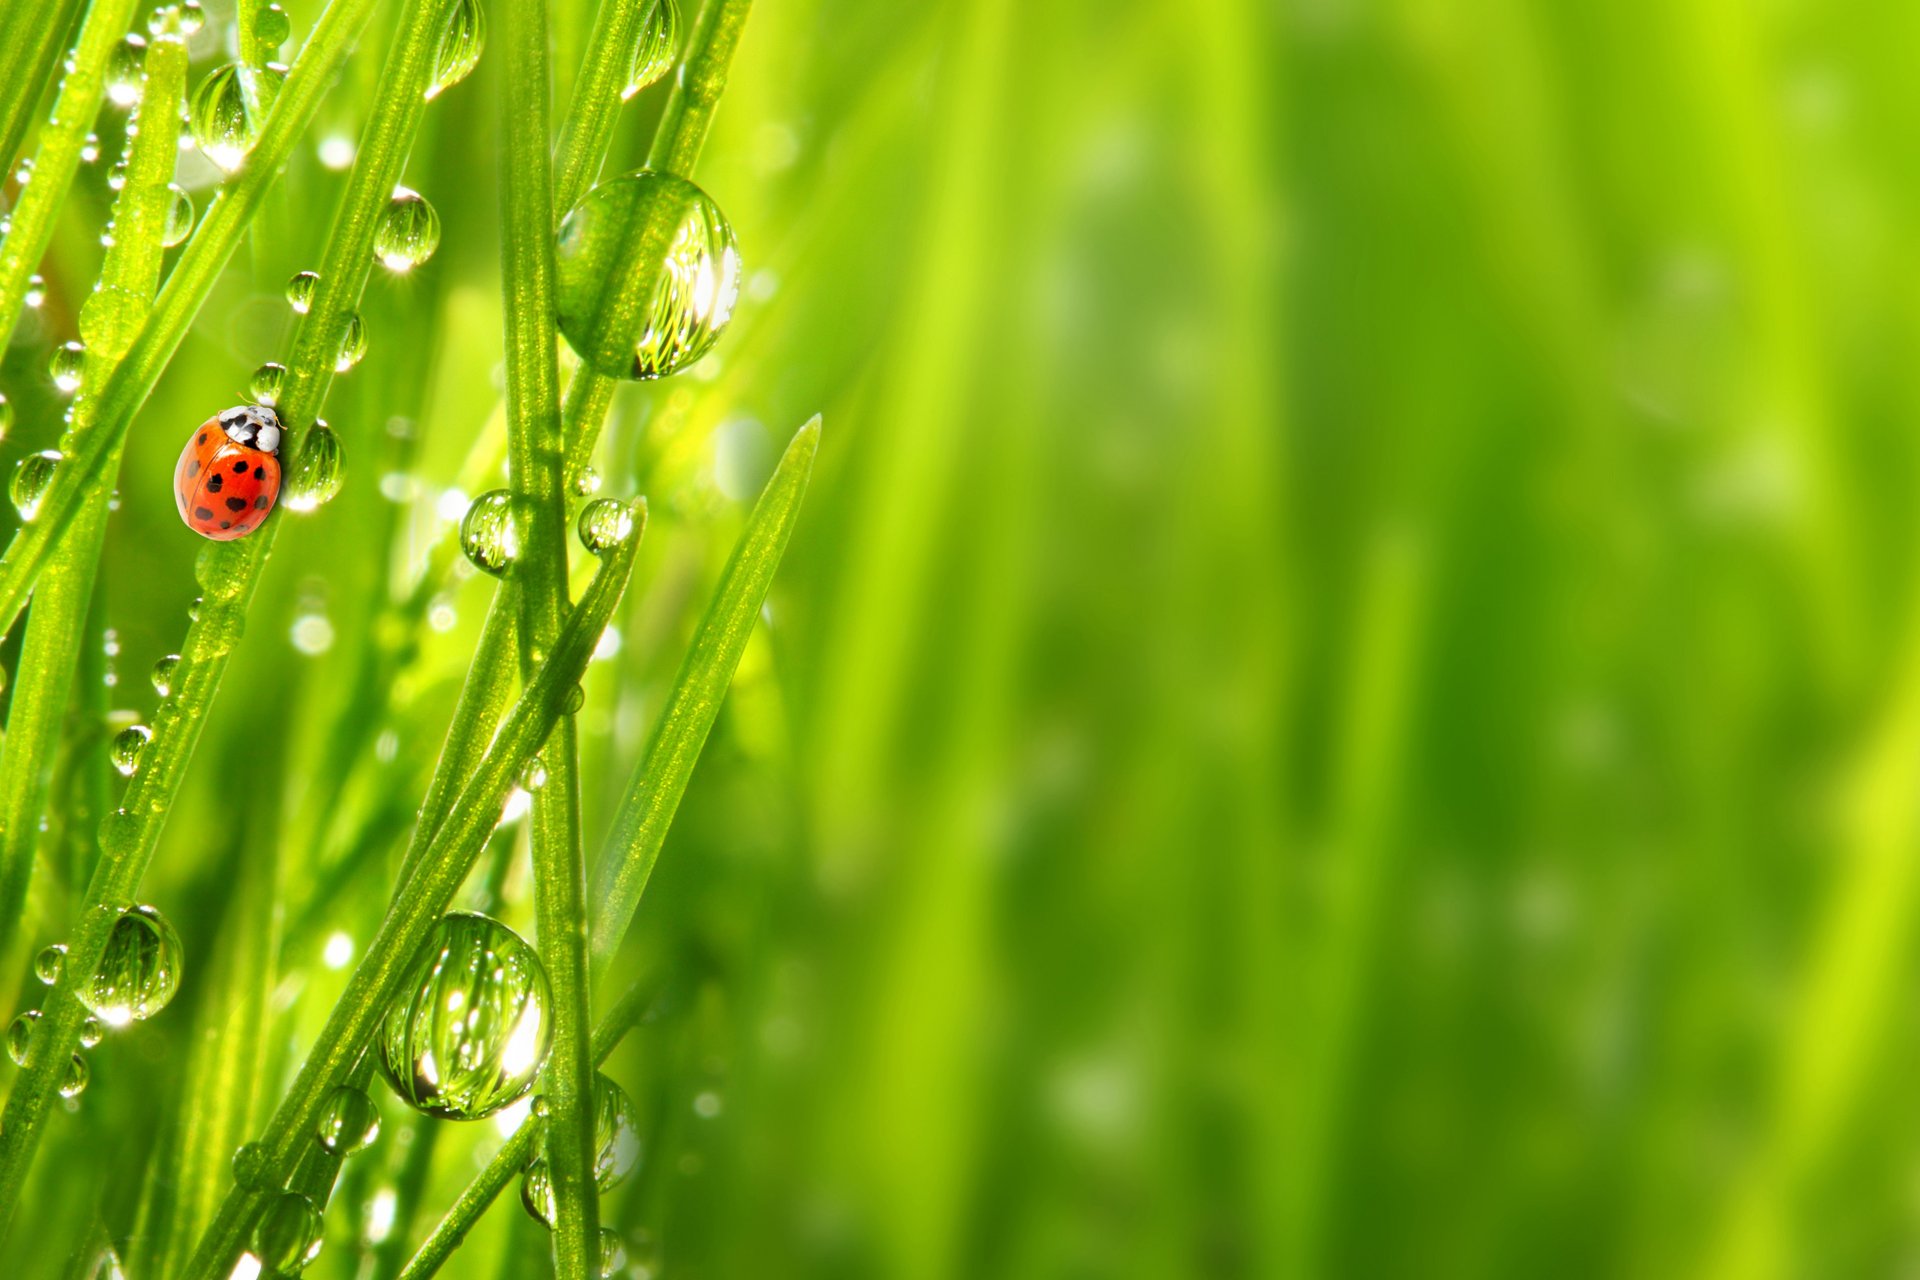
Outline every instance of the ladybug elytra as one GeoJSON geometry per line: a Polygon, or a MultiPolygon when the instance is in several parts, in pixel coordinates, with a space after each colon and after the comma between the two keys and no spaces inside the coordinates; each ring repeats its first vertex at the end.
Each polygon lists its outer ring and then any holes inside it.
{"type": "Polygon", "coordinates": [[[210,539],[222,541],[234,540],[259,527],[276,502],[283,479],[277,453],[282,432],[280,421],[272,407],[256,405],[232,408],[215,415],[196,429],[179,456],[174,478],[175,499],[181,516],[190,529],[210,539]]]}

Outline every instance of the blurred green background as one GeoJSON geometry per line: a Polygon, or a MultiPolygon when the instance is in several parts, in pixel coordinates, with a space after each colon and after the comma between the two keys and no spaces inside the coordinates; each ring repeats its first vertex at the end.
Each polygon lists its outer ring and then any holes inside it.
{"type": "MultiPolygon", "coordinates": [[[[738,231],[748,284],[718,352],[687,376],[626,389],[598,456],[607,494],[652,500],[641,570],[582,714],[588,838],[603,831],[746,509],[792,430],[818,409],[827,433],[799,533],[641,912],[621,973],[659,983],[654,1016],[608,1065],[647,1118],[644,1169],[606,1201],[641,1277],[1578,1276],[1868,1277],[1920,1275],[1920,1002],[1914,998],[1920,754],[1916,404],[1920,9],[1893,3],[1451,0],[759,1],[698,176],[738,231]]],[[[500,423],[493,60],[431,108],[406,176],[446,220],[438,257],[367,292],[371,352],[328,403],[349,452],[347,492],[286,535],[148,885],[209,981],[94,1054],[94,1083],[42,1149],[23,1275],[52,1275],[94,1218],[135,1253],[196,1060],[229,1044],[208,993],[250,851],[277,838],[287,854],[278,988],[254,1084],[271,1101],[343,980],[325,955],[371,935],[492,583],[466,579],[415,636],[384,631],[375,604],[407,583],[500,423]],[[322,812],[305,781],[335,743],[359,763],[343,802],[322,812]],[[261,797],[244,822],[220,799],[239,779],[261,797]],[[374,669],[377,716],[342,711],[374,669]]],[[[283,280],[313,262],[342,178],[318,159],[326,139],[354,137],[386,37],[378,26],[134,432],[106,569],[105,617],[119,645],[112,708],[148,713],[147,665],[180,641],[196,542],[174,516],[165,478],[184,434],[287,348],[283,280]]],[[[6,356],[0,387],[23,408],[8,462],[58,434],[45,360],[93,279],[105,175],[90,172],[62,224],[46,305],[6,356]]],[[[420,1132],[381,1089],[388,1136],[345,1180],[315,1277],[354,1276],[387,1180],[420,1132]]],[[[57,807],[13,973],[65,928],[71,808],[57,807]]],[[[544,1237],[501,1204],[446,1275],[537,1275],[544,1237]]],[[[500,1140],[486,1121],[439,1134],[424,1227],[500,1140]]],[[[591,6],[554,0],[560,106],[591,6]]],[[[615,163],[638,164],[663,88],[625,110],[615,163]]],[[[228,5],[210,1],[195,76],[219,61],[228,5]]],[[[523,870],[501,914],[531,930],[523,870]]]]}

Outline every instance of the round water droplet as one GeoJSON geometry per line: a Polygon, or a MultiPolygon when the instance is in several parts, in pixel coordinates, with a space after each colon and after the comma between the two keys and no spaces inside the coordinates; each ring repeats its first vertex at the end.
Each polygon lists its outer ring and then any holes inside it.
{"type": "Polygon", "coordinates": [[[201,0],[168,0],[156,7],[150,15],[148,27],[150,34],[157,36],[171,35],[183,38],[190,37],[198,32],[204,24],[205,17],[201,0]]]}
{"type": "Polygon", "coordinates": [[[233,1177],[239,1187],[251,1189],[266,1187],[271,1182],[269,1166],[270,1160],[269,1153],[261,1142],[250,1141],[237,1148],[231,1162],[233,1177]]]}
{"type": "Polygon", "coordinates": [[[530,1106],[531,1114],[535,1117],[543,1120],[549,1117],[551,1108],[547,1097],[543,1094],[535,1096],[530,1106]]]}
{"type": "Polygon", "coordinates": [[[230,63],[210,71],[193,94],[188,122],[195,142],[209,160],[228,174],[237,171],[258,139],[284,80],[282,73],[267,67],[252,67],[239,63],[230,63]]]}
{"type": "Polygon", "coordinates": [[[441,231],[438,214],[424,197],[407,188],[397,188],[376,229],[374,252],[376,259],[392,271],[404,272],[427,261],[438,247],[441,231]]]}
{"type": "Polygon", "coordinates": [[[157,694],[163,698],[170,696],[175,675],[181,661],[180,654],[169,654],[156,661],[151,672],[151,682],[157,694]]]}
{"type": "Polygon", "coordinates": [[[249,383],[249,395],[255,403],[270,406],[276,405],[287,374],[286,366],[277,362],[265,362],[256,369],[249,383]]]}
{"type": "Polygon", "coordinates": [[[638,21],[633,52],[629,64],[622,96],[624,101],[660,79],[673,65],[676,57],[679,27],[679,14],[675,0],[654,0],[638,21]]]}
{"type": "Polygon", "coordinates": [[[106,75],[106,96],[115,107],[130,108],[139,101],[144,81],[144,59],[147,42],[137,34],[128,34],[115,49],[109,60],[106,75]]]}
{"type": "Polygon", "coordinates": [[[118,192],[124,188],[126,169],[126,163],[124,159],[118,161],[110,168],[107,180],[108,189],[118,192]]]}
{"type": "Polygon", "coordinates": [[[656,379],[687,367],[711,349],[731,317],[739,289],[740,261],[732,230],[716,204],[695,185],[672,175],[643,170],[604,182],[592,189],[561,223],[557,251],[557,318],[562,334],[584,362],[607,377],[656,379]]]}
{"type": "Polygon", "coordinates": [[[345,373],[355,367],[365,355],[367,348],[367,341],[364,324],[359,314],[355,313],[347,317],[335,365],[336,372],[345,373]]]}
{"type": "Polygon", "coordinates": [[[42,306],[45,300],[45,281],[42,275],[35,273],[30,276],[23,297],[23,302],[27,307],[36,309],[42,306]]]}
{"type": "Polygon", "coordinates": [[[116,922],[99,966],[90,980],[82,983],[77,993],[82,1003],[111,1027],[153,1016],[168,1004],[179,987],[183,956],[182,945],[170,922],[155,907],[140,905],[123,912],[116,922]]]}
{"type": "Polygon", "coordinates": [[[88,165],[96,164],[101,154],[100,142],[97,134],[90,132],[83,141],[80,153],[81,162],[88,165]]]}
{"type": "Polygon", "coordinates": [[[268,3],[256,9],[254,17],[254,32],[259,41],[270,49],[276,49],[288,39],[291,33],[291,21],[282,7],[276,3],[268,3]]]}
{"type": "Polygon", "coordinates": [[[91,1049],[97,1046],[104,1037],[104,1026],[98,1018],[88,1016],[82,1022],[79,1034],[79,1041],[83,1048],[91,1049]]]}
{"type": "Polygon", "coordinates": [[[320,280],[318,274],[310,270],[297,272],[289,279],[286,289],[286,297],[290,306],[295,313],[304,315],[309,311],[314,293],[320,280]]]}
{"type": "Polygon", "coordinates": [[[365,1092],[350,1086],[339,1086],[331,1094],[318,1122],[316,1136],[319,1143],[329,1154],[344,1157],[365,1149],[377,1138],[380,1128],[380,1115],[373,1101],[365,1092]]]}
{"type": "Polygon", "coordinates": [[[523,789],[529,792],[539,791],[548,781],[548,770],[544,758],[537,753],[528,762],[521,776],[520,784],[523,789]]]}
{"type": "Polygon", "coordinates": [[[79,317],[79,327],[86,348],[116,360],[127,352],[140,332],[150,307],[147,302],[131,290],[111,285],[103,285],[95,288],[82,306],[79,317]]]}
{"type": "Polygon", "coordinates": [[[187,611],[191,621],[198,621],[204,600],[204,596],[196,596],[190,602],[187,611]]]}
{"type": "Polygon", "coordinates": [[[289,510],[304,513],[316,510],[338,494],[344,482],[343,450],[335,432],[324,423],[317,423],[308,433],[287,477],[283,500],[289,510]]]}
{"type": "Polygon", "coordinates": [[[598,1241],[598,1275],[604,1280],[613,1276],[627,1265],[628,1257],[624,1242],[618,1232],[611,1228],[604,1227],[599,1230],[598,1241]]]}
{"type": "Polygon", "coordinates": [[[596,1073],[593,1096],[596,1148],[594,1175],[596,1186],[603,1192],[612,1189],[628,1176],[638,1164],[641,1154],[638,1112],[623,1088],[603,1073],[596,1073]]]}
{"type": "Polygon", "coordinates": [[[521,1203],[528,1214],[543,1225],[551,1227],[556,1210],[554,1193],[548,1161],[543,1156],[531,1162],[523,1172],[521,1183],[521,1203]]]}
{"type": "Polygon", "coordinates": [[[73,1053],[58,1087],[58,1091],[61,1097],[70,1099],[77,1096],[85,1090],[90,1079],[90,1069],[84,1058],[78,1053],[73,1053]]]}
{"type": "Polygon", "coordinates": [[[14,420],[14,406],[4,395],[0,393],[0,441],[4,439],[11,430],[14,420]]]}
{"type": "Polygon", "coordinates": [[[612,499],[598,499],[586,505],[581,511],[577,523],[578,535],[584,547],[595,556],[604,556],[621,546],[633,536],[635,523],[632,511],[625,503],[612,499]]]}
{"type": "Polygon", "coordinates": [[[41,1017],[40,1010],[27,1010],[16,1016],[9,1026],[7,1034],[7,1053],[16,1066],[25,1066],[35,1028],[41,1017]]]}
{"type": "Polygon", "coordinates": [[[485,44],[485,19],[479,0],[457,0],[448,14],[436,48],[431,80],[423,95],[430,100],[465,77],[478,61],[485,44]]]}
{"type": "Polygon", "coordinates": [[[562,706],[564,714],[573,715],[580,711],[584,705],[585,698],[584,689],[576,683],[564,696],[562,706]]]}
{"type": "Polygon", "coordinates": [[[85,347],[79,341],[69,341],[54,350],[49,360],[49,371],[56,389],[64,394],[71,395],[78,391],[83,381],[85,355],[85,347]]]}
{"type": "Polygon", "coordinates": [[[168,189],[170,197],[162,233],[162,246],[168,248],[175,247],[186,239],[193,229],[195,212],[192,200],[188,192],[177,184],[169,184],[168,189]]]}
{"type": "Polygon", "coordinates": [[[297,1192],[283,1191],[276,1194],[259,1219],[254,1235],[254,1251],[268,1274],[297,1275],[319,1255],[323,1240],[324,1223],[321,1212],[308,1197],[297,1192]]]}
{"type": "Polygon", "coordinates": [[[58,981],[68,950],[66,944],[55,943],[44,948],[36,955],[33,965],[35,975],[40,982],[49,986],[53,985],[58,981]]]}
{"type": "Polygon", "coordinates": [[[519,1099],[531,1089],[550,1048],[552,1028],[548,1013],[552,997],[545,969],[533,947],[500,922],[479,914],[451,913],[440,919],[376,1035],[377,1063],[400,1098],[425,1114],[467,1120],[482,1118],[519,1099]]]}
{"type": "Polygon", "coordinates": [[[30,522],[34,520],[63,455],[57,450],[45,450],[26,457],[17,464],[10,485],[10,498],[23,521],[30,522]]]}
{"type": "Polygon", "coordinates": [[[570,488],[575,495],[581,497],[590,497],[600,489],[602,482],[600,474],[591,464],[585,464],[571,475],[570,488]]]}
{"type": "Polygon", "coordinates": [[[461,524],[461,543],[466,556],[477,568],[496,577],[503,576],[510,570],[519,553],[522,541],[518,499],[506,489],[483,493],[469,505],[461,524]]]}
{"type": "Polygon", "coordinates": [[[143,725],[136,724],[124,729],[111,741],[110,754],[114,767],[123,776],[131,776],[136,770],[140,757],[152,736],[150,729],[143,725]]]}

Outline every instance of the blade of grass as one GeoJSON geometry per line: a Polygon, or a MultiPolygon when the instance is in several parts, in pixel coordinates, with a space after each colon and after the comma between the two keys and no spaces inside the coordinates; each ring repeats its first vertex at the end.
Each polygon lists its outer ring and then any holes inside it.
{"type": "Polygon", "coordinates": [[[8,38],[0,43],[0,84],[6,91],[0,98],[0,173],[11,169],[39,107],[45,90],[59,64],[60,50],[80,8],[80,0],[10,0],[0,18],[0,28],[8,32],[8,38]]]}

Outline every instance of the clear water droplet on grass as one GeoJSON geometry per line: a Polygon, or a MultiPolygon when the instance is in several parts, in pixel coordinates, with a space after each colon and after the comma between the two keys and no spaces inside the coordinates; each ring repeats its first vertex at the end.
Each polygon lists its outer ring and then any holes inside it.
{"type": "Polygon", "coordinates": [[[738,294],[741,264],[733,232],[717,205],[695,185],[672,175],[643,170],[609,180],[593,188],[561,223],[557,245],[558,323],[564,337],[584,362],[605,376],[646,380],[670,375],[697,361],[711,349],[731,318],[738,294]]]}
{"type": "Polygon", "coordinates": [[[25,1066],[35,1029],[42,1015],[38,1010],[28,1010],[21,1013],[10,1023],[7,1034],[7,1050],[9,1058],[17,1066],[25,1066]]]}
{"type": "Polygon", "coordinates": [[[54,350],[49,361],[49,372],[56,389],[66,395],[73,395],[81,388],[84,373],[85,347],[79,341],[69,341],[54,350]]]}
{"type": "Polygon", "coordinates": [[[635,526],[632,510],[625,503],[612,499],[597,499],[582,508],[577,523],[577,532],[583,547],[596,556],[604,556],[623,545],[632,538],[635,526]]]}
{"type": "Polygon", "coordinates": [[[82,1003],[111,1027],[154,1016],[169,1003],[179,988],[183,959],[182,943],[172,925],[157,908],[140,904],[121,913],[114,926],[99,965],[91,979],[81,984],[77,993],[82,1003]]]}
{"type": "Polygon", "coordinates": [[[291,21],[283,8],[278,3],[271,3],[260,6],[254,13],[254,33],[261,43],[271,49],[276,49],[288,39],[291,33],[291,21]]]}
{"type": "Polygon", "coordinates": [[[543,964],[532,946],[505,925],[485,915],[451,912],[437,923],[376,1035],[377,1065],[402,1100],[425,1114],[463,1120],[481,1119],[522,1098],[533,1086],[551,1045],[551,990],[543,964]]]}
{"type": "Polygon", "coordinates": [[[607,1075],[596,1072],[593,1097],[596,1150],[594,1173],[596,1187],[603,1192],[610,1190],[624,1180],[638,1164],[641,1156],[638,1113],[627,1093],[607,1075]]]}
{"type": "Polygon", "coordinates": [[[584,689],[576,683],[563,697],[562,708],[564,714],[571,715],[576,714],[584,707],[585,698],[584,689]]]}
{"type": "Polygon", "coordinates": [[[635,42],[622,93],[623,100],[629,99],[661,78],[673,65],[676,59],[679,27],[679,13],[675,0],[654,0],[640,18],[636,29],[635,42]]]}
{"type": "Polygon", "coordinates": [[[65,944],[55,943],[44,948],[34,958],[33,967],[36,978],[44,985],[51,986],[58,982],[68,950],[65,944]]]}
{"type": "Polygon", "coordinates": [[[37,517],[42,501],[64,456],[59,450],[44,450],[28,456],[17,464],[10,484],[9,495],[22,520],[30,523],[37,517]]]}
{"type": "Polygon", "coordinates": [[[599,491],[602,483],[601,474],[590,464],[585,464],[572,474],[570,481],[570,488],[575,495],[581,497],[590,497],[599,491]]]}
{"type": "Polygon", "coordinates": [[[269,1155],[262,1142],[250,1141],[236,1149],[231,1161],[231,1170],[236,1184],[242,1188],[257,1189],[269,1185],[269,1155]]]}
{"type": "Polygon", "coordinates": [[[254,1251],[268,1274],[298,1275],[319,1255],[323,1241],[324,1221],[321,1212],[308,1197],[297,1192],[283,1191],[276,1194],[259,1219],[254,1234],[254,1251]]]}
{"type": "Polygon", "coordinates": [[[110,756],[115,769],[123,776],[131,776],[135,771],[141,756],[152,737],[151,730],[146,725],[135,724],[117,733],[110,746],[110,756]]]}
{"type": "Polygon", "coordinates": [[[80,153],[80,158],[83,164],[91,165],[97,163],[101,154],[100,141],[97,134],[90,132],[83,141],[80,153]]]}
{"type": "Polygon", "coordinates": [[[522,538],[519,502],[510,491],[498,489],[482,494],[471,503],[461,523],[461,542],[463,551],[474,566],[495,577],[506,576],[520,553],[522,538]]]}
{"type": "Polygon", "coordinates": [[[163,247],[171,248],[183,243],[194,227],[195,211],[191,196],[177,184],[169,184],[168,189],[170,197],[161,238],[163,247]]]}
{"type": "Polygon", "coordinates": [[[248,393],[255,403],[270,406],[276,406],[287,372],[286,365],[276,362],[265,362],[257,368],[250,379],[248,393]]]}
{"type": "Polygon", "coordinates": [[[283,74],[269,68],[230,63],[210,71],[193,94],[188,122],[197,147],[220,169],[230,174],[238,170],[258,139],[283,82],[283,74]]]}
{"type": "Polygon", "coordinates": [[[338,494],[344,482],[344,459],[342,447],[335,432],[323,422],[319,422],[309,431],[289,472],[283,499],[288,509],[300,513],[313,512],[338,494]]]}
{"type": "Polygon", "coordinates": [[[286,287],[286,298],[294,313],[303,315],[308,313],[319,279],[318,273],[310,270],[304,270],[297,273],[290,278],[286,287]]]}
{"type": "Polygon", "coordinates": [[[360,315],[356,312],[347,318],[335,363],[335,372],[344,373],[354,368],[366,354],[367,342],[365,327],[360,315]]]}
{"type": "Polygon", "coordinates": [[[551,1228],[556,1211],[555,1197],[548,1160],[542,1157],[531,1161],[523,1172],[521,1183],[521,1203],[528,1214],[536,1221],[551,1228]]]}
{"type": "Polygon", "coordinates": [[[627,1265],[628,1257],[624,1242],[618,1232],[611,1228],[604,1227],[599,1230],[598,1241],[598,1273],[602,1280],[608,1280],[627,1265]]]}
{"type": "Polygon", "coordinates": [[[186,38],[198,33],[204,24],[205,16],[201,0],[170,0],[157,6],[151,13],[148,25],[149,33],[156,36],[175,36],[186,38]]]}
{"type": "Polygon", "coordinates": [[[320,1146],[330,1154],[344,1157],[363,1150],[377,1139],[380,1129],[380,1115],[372,1099],[362,1090],[349,1086],[339,1086],[330,1096],[318,1122],[316,1136],[320,1146]]]}
{"type": "Polygon", "coordinates": [[[79,317],[79,328],[86,347],[112,359],[118,359],[129,350],[140,331],[150,308],[147,302],[131,290],[113,285],[102,285],[94,289],[82,306],[79,317]]]}
{"type": "Polygon", "coordinates": [[[84,1058],[78,1053],[73,1053],[70,1058],[66,1069],[58,1086],[58,1092],[62,1098],[74,1098],[84,1091],[90,1079],[90,1069],[84,1058]]]}
{"type": "Polygon", "coordinates": [[[111,104],[122,109],[131,108],[140,100],[144,82],[144,59],[146,51],[146,40],[137,34],[128,34],[110,55],[106,73],[106,97],[111,104]]]}
{"type": "Polygon", "coordinates": [[[485,42],[485,18],[479,0],[457,0],[448,14],[436,48],[432,75],[423,97],[430,100],[468,75],[481,55],[485,42]]]}
{"type": "Polygon", "coordinates": [[[29,277],[23,297],[24,304],[29,308],[37,309],[44,304],[46,292],[44,277],[38,273],[34,273],[29,277]]]}
{"type": "Polygon", "coordinates": [[[539,791],[548,781],[548,769],[543,756],[535,754],[527,763],[520,780],[521,787],[528,792],[539,791]]]}
{"type": "Polygon", "coordinates": [[[83,1048],[91,1049],[97,1046],[104,1037],[104,1024],[96,1017],[88,1016],[82,1022],[79,1034],[79,1041],[83,1048]]]}
{"type": "Polygon", "coordinates": [[[440,219],[433,207],[423,196],[407,188],[397,188],[376,229],[374,252],[376,259],[391,271],[406,272],[428,260],[437,249],[441,235],[440,219]]]}
{"type": "Polygon", "coordinates": [[[175,676],[181,661],[180,654],[169,654],[156,661],[151,672],[151,683],[157,694],[163,698],[170,696],[175,676]]]}
{"type": "Polygon", "coordinates": [[[126,166],[125,159],[120,159],[110,168],[107,180],[107,185],[110,190],[117,192],[122,190],[125,184],[126,166]]]}

